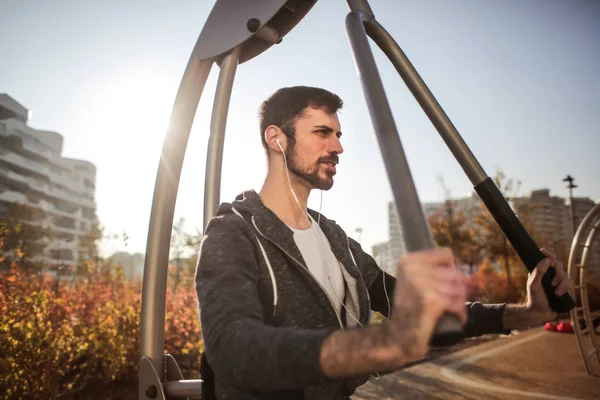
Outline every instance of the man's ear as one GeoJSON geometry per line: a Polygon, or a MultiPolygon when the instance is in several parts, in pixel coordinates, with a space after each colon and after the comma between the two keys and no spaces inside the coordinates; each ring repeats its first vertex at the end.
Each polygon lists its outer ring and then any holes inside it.
{"type": "Polygon", "coordinates": [[[274,125],[269,125],[265,130],[265,140],[270,149],[276,152],[283,152],[287,145],[287,138],[280,128],[274,125]]]}

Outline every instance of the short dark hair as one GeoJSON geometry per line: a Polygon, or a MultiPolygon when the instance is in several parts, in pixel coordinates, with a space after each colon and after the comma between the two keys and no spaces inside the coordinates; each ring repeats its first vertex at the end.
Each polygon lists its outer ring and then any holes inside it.
{"type": "Polygon", "coordinates": [[[267,156],[269,155],[268,147],[264,135],[266,128],[271,125],[278,126],[284,133],[292,146],[295,142],[295,135],[294,124],[297,119],[302,116],[304,110],[309,107],[316,109],[322,109],[331,114],[335,113],[343,107],[343,102],[339,96],[324,89],[314,87],[302,86],[280,88],[260,105],[259,116],[261,140],[267,156]]]}

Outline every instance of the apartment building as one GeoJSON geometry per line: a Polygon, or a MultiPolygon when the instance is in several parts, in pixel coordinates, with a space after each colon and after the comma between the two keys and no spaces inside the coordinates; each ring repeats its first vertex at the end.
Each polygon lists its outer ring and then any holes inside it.
{"type": "Polygon", "coordinates": [[[395,272],[396,272],[394,267],[398,262],[394,263],[394,259],[392,258],[391,245],[391,241],[388,240],[384,242],[376,244],[372,248],[372,254],[374,259],[380,268],[386,272],[390,274],[395,276],[395,272]]]}
{"type": "Polygon", "coordinates": [[[96,221],[95,187],[96,167],[88,161],[62,157],[63,137],[56,132],[34,129],[28,126],[29,111],[7,94],[0,94],[0,214],[8,215],[14,208],[15,203],[27,206],[39,211],[39,215],[27,223],[41,228],[45,234],[43,251],[33,259],[48,266],[65,265],[73,265],[78,261],[82,238],[91,231],[96,221]]]}
{"type": "MultiPolygon", "coordinates": [[[[573,234],[571,227],[570,206],[565,198],[557,196],[551,196],[549,189],[533,190],[529,196],[513,199],[513,206],[526,224],[533,238],[539,246],[548,248],[555,252],[560,259],[566,259],[570,250],[573,234]]],[[[590,198],[573,197],[573,203],[575,230],[590,210],[596,205],[590,198]]],[[[594,245],[594,253],[600,253],[600,237],[594,245]]]]}

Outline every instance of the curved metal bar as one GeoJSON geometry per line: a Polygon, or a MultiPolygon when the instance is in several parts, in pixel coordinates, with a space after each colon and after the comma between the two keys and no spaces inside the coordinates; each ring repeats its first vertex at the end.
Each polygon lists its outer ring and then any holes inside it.
{"type": "Polygon", "coordinates": [[[600,362],[600,354],[593,323],[587,290],[587,267],[588,259],[591,254],[592,245],[600,227],[600,215],[598,215],[598,219],[596,220],[589,233],[583,250],[581,263],[584,267],[580,269],[580,285],[582,304],[584,308],[584,320],[586,323],[586,328],[588,329],[592,345],[595,350],[596,361],[600,362]],[[586,293],[584,297],[584,289],[586,293]]]}
{"type": "Polygon", "coordinates": [[[205,229],[208,222],[216,213],[219,205],[220,197],[222,163],[225,133],[229,106],[235,75],[237,68],[241,49],[240,45],[225,56],[221,65],[221,70],[217,86],[211,121],[210,136],[208,145],[207,160],[205,174],[204,205],[204,217],[203,224],[205,229]]]}
{"type": "MultiPolygon", "coordinates": [[[[586,275],[586,264],[591,253],[592,244],[600,228],[600,203],[588,212],[581,222],[575,233],[572,243],[569,255],[568,268],[568,274],[571,280],[579,286],[581,305],[570,311],[570,316],[573,323],[576,339],[577,346],[589,376],[600,376],[600,371],[595,371],[590,359],[595,355],[596,360],[600,363],[600,353],[594,329],[593,320],[588,299],[586,275]],[[581,316],[585,322],[587,333],[589,331],[591,348],[588,348],[587,342],[584,336],[585,331],[580,322],[581,316]],[[584,235],[591,226],[591,229],[586,239],[584,235]],[[578,256],[581,250],[581,257],[578,256]],[[581,315],[577,314],[581,311],[581,315]]],[[[571,288],[570,293],[575,299],[575,288],[571,288]]]]}
{"type": "Polygon", "coordinates": [[[386,55],[404,81],[451,151],[473,185],[477,185],[486,179],[487,175],[482,167],[466,143],[410,61],[397,43],[381,24],[372,18],[365,19],[365,28],[368,35],[386,55]]]}
{"type": "Polygon", "coordinates": [[[174,212],[181,171],[187,143],[194,118],[203,89],[213,64],[213,60],[200,60],[192,56],[189,61],[185,71],[174,103],[167,134],[164,141],[157,174],[149,226],[144,269],[141,312],[141,356],[150,359],[161,381],[164,377],[164,348],[165,306],[167,271],[174,212]]]}

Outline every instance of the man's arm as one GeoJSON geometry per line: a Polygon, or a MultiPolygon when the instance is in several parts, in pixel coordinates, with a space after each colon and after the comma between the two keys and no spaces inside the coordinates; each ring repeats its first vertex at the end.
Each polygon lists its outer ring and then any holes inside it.
{"type": "Polygon", "coordinates": [[[321,354],[321,365],[325,375],[331,378],[351,377],[365,375],[373,371],[391,370],[422,357],[427,353],[430,338],[438,320],[445,311],[455,314],[463,324],[467,320],[464,306],[465,288],[459,272],[453,265],[453,256],[449,251],[435,249],[410,254],[399,263],[396,282],[397,291],[390,300],[393,305],[393,312],[387,323],[374,325],[364,328],[334,332],[325,340],[321,354]]]}
{"type": "MultiPolygon", "coordinates": [[[[479,302],[465,302],[465,308],[468,316],[467,322],[464,326],[464,338],[480,336],[486,334],[492,334],[501,333],[508,334],[511,330],[506,328],[511,326],[511,320],[520,318],[520,306],[516,305],[508,305],[504,303],[492,304],[487,304],[479,302]],[[507,314],[507,308],[510,308],[508,326],[504,319],[507,314]]],[[[386,317],[388,316],[388,303],[387,298],[392,299],[394,295],[396,284],[396,279],[382,270],[379,276],[373,282],[369,289],[372,309],[379,312],[386,317]]]]}
{"type": "Polygon", "coordinates": [[[504,326],[510,329],[524,329],[540,325],[556,318],[557,314],[550,308],[549,303],[541,282],[542,278],[549,268],[555,268],[555,277],[551,283],[555,288],[555,294],[559,297],[568,292],[570,287],[570,282],[561,264],[556,262],[556,256],[552,253],[545,249],[540,249],[547,257],[539,263],[531,274],[529,274],[527,285],[527,301],[523,304],[511,304],[507,306],[503,318],[503,322],[504,326]]]}
{"type": "MultiPolygon", "coordinates": [[[[379,312],[385,317],[389,317],[391,311],[393,311],[393,300],[396,287],[396,278],[380,269],[376,262],[370,255],[363,251],[359,243],[350,238],[350,247],[368,286],[372,310],[379,312]],[[389,310],[388,304],[392,305],[392,310],[389,310]]],[[[478,302],[466,302],[465,307],[468,316],[468,320],[464,327],[464,335],[468,338],[490,333],[510,333],[503,324],[503,317],[505,313],[506,304],[502,303],[498,304],[486,304],[478,302]]]]}

